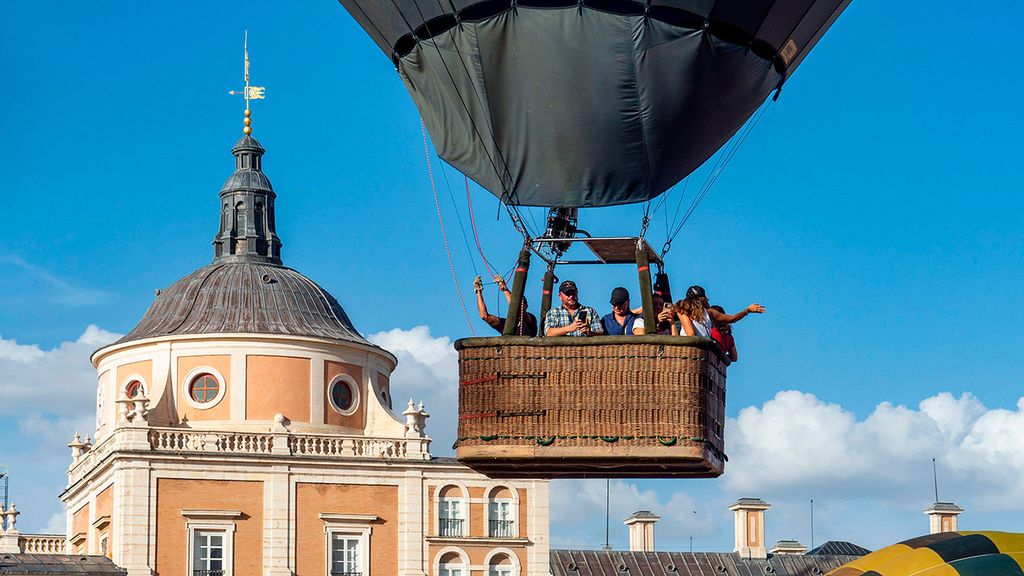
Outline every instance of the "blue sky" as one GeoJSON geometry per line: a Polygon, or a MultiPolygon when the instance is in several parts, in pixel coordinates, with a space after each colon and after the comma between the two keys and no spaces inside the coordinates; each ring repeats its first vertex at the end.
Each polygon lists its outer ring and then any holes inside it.
{"type": "MultiPolygon", "coordinates": [[[[679,236],[666,262],[676,288],[699,282],[728,310],[759,300],[769,313],[743,321],[735,332],[743,361],[729,371],[729,471],[721,480],[614,483],[626,516],[634,504],[685,518],[665,522],[659,545],[683,549],[689,535],[704,549],[731,549],[731,525],[725,506],[738,496],[759,496],[775,504],[767,538],[808,540],[806,501],[816,498],[816,540],[834,536],[874,548],[927,530],[921,510],[931,502],[930,457],[939,460],[942,496],[965,506],[964,527],[1012,529],[1024,500],[1021,395],[1024,309],[1024,213],[1018,205],[1022,72],[1019,32],[1024,6],[1012,0],[987,2],[983,16],[965,14],[963,2],[896,3],[856,0],[790,80],[679,236]],[[828,424],[813,440],[778,416],[828,424]]],[[[249,29],[253,84],[267,86],[267,99],[254,104],[254,134],[268,150],[264,166],[278,193],[278,223],[285,263],[309,275],[337,297],[362,332],[401,346],[407,368],[409,389],[443,404],[455,377],[426,345],[467,335],[441,241],[416,110],[390,64],[336,2],[87,3],[11,1],[0,24],[0,181],[7,206],[0,214],[0,438],[0,461],[12,463],[12,487],[27,529],[42,529],[56,510],[72,427],[91,420],[93,378],[85,357],[110,334],[129,331],[160,289],[211,259],[218,188],[232,171],[231,146],[240,134],[242,103],[226,93],[241,86],[241,32],[249,29]]],[[[458,216],[469,228],[462,176],[434,166],[457,273],[466,298],[481,262],[462,236],[458,216]]],[[[518,247],[517,235],[490,195],[474,187],[475,214],[487,257],[508,269],[518,247]]],[[[636,291],[631,267],[573,270],[583,301],[603,310],[609,289],[620,283],[636,291]]],[[[635,206],[582,212],[582,225],[596,234],[635,234],[642,209],[635,206]]],[[[555,543],[600,546],[591,512],[576,522],[561,519],[552,526],[555,543]]],[[[603,502],[603,481],[555,484],[552,503],[603,502]]],[[[437,452],[444,452],[454,406],[433,409],[437,452]]],[[[649,237],[657,247],[665,240],[664,221],[656,218],[649,237]]],[[[690,196],[707,175],[704,168],[688,187],[690,196]]]]}

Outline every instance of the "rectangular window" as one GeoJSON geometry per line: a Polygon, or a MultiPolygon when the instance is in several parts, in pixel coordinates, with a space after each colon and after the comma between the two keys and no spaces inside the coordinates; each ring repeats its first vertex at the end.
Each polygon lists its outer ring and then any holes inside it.
{"type": "Polygon", "coordinates": [[[512,576],[512,566],[493,566],[489,568],[488,576],[512,576]]]}
{"type": "Polygon", "coordinates": [[[463,536],[465,520],[463,513],[463,503],[461,500],[441,499],[439,503],[440,505],[440,525],[439,535],[450,537],[463,536]]]}
{"type": "Polygon", "coordinates": [[[515,536],[514,525],[514,520],[512,512],[512,504],[511,500],[503,499],[496,499],[489,502],[489,536],[495,538],[511,538],[515,536]]]}
{"type": "Polygon", "coordinates": [[[225,569],[225,533],[220,531],[196,530],[193,535],[192,564],[193,572],[192,576],[225,576],[227,573],[225,569]]]}
{"type": "Polygon", "coordinates": [[[330,576],[362,576],[361,568],[360,547],[360,538],[334,533],[331,539],[331,572],[330,576]]]}

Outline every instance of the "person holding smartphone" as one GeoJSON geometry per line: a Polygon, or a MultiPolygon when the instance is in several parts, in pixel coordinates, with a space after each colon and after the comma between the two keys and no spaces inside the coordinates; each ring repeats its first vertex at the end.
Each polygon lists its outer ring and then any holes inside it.
{"type": "Polygon", "coordinates": [[[580,337],[600,335],[604,334],[600,318],[597,314],[596,310],[588,306],[584,306],[579,303],[577,286],[574,281],[566,280],[559,285],[559,297],[561,301],[561,306],[550,309],[544,319],[545,335],[550,337],[561,336],[573,336],[580,337]]]}

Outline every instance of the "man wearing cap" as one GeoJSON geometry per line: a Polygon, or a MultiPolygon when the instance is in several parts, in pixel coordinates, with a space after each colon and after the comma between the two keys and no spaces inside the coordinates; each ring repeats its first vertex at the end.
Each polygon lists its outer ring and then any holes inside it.
{"type": "Polygon", "coordinates": [[[593,308],[581,305],[578,300],[578,292],[576,284],[570,280],[566,280],[559,285],[559,295],[562,305],[548,311],[544,321],[546,336],[591,336],[604,334],[601,321],[596,312],[593,308]]]}
{"type": "Polygon", "coordinates": [[[601,321],[604,332],[608,335],[643,335],[645,331],[643,317],[630,311],[630,303],[628,290],[623,287],[616,287],[611,293],[610,301],[612,312],[604,316],[601,321]]]}

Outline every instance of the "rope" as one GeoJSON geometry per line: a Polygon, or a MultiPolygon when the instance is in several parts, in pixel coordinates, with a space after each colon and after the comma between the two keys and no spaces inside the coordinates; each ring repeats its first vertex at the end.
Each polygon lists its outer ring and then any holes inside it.
{"type": "Polygon", "coordinates": [[[476,244],[481,258],[490,277],[492,278],[496,275],[489,262],[483,252],[476,224],[471,195],[471,190],[468,177],[465,177],[465,183],[467,200],[472,229],[476,244]]]}
{"type": "Polygon", "coordinates": [[[475,337],[475,332],[466,307],[461,291],[454,266],[452,255],[447,238],[438,196],[437,189],[432,169],[425,125],[421,119],[421,129],[425,153],[430,180],[444,245],[446,252],[450,270],[458,297],[459,303],[465,318],[471,334],[475,337]]]}
{"type": "Polygon", "coordinates": [[[460,212],[454,198],[453,192],[447,177],[447,172],[443,163],[438,155],[440,169],[451,204],[452,208],[456,215],[462,237],[466,248],[470,258],[475,275],[479,274],[468,239],[463,221],[462,221],[460,212]]]}

